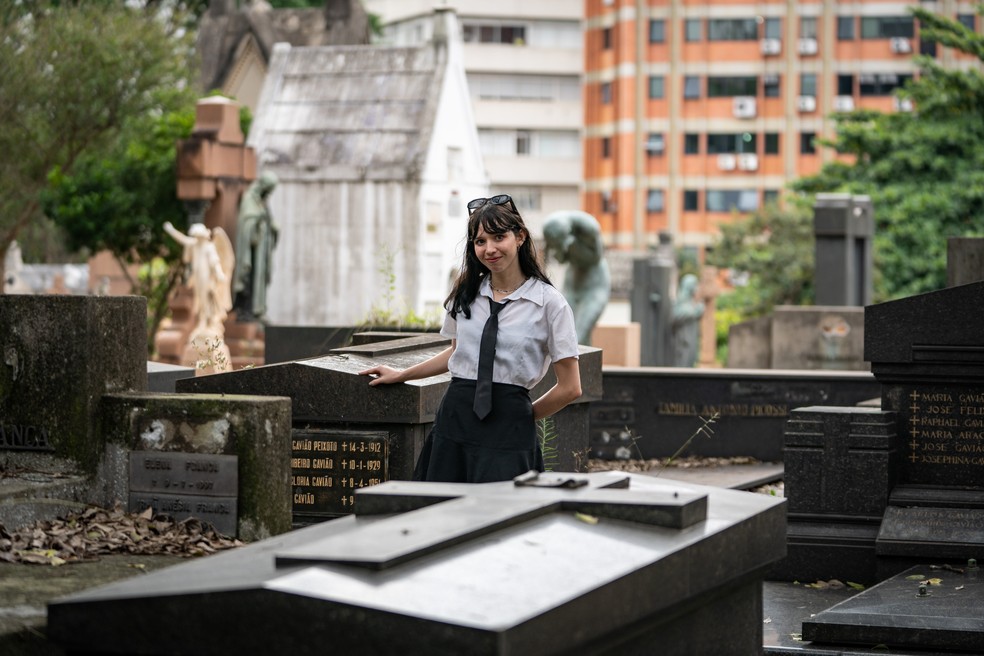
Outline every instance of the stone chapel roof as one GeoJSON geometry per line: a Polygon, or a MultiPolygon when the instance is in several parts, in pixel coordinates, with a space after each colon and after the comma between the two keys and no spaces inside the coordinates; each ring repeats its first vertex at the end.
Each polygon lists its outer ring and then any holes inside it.
{"type": "Polygon", "coordinates": [[[291,47],[281,44],[276,46],[249,140],[256,149],[261,166],[273,166],[278,175],[310,180],[374,180],[417,181],[423,166],[433,130],[444,73],[447,52],[443,44],[433,43],[420,47],[353,46],[291,47]]]}

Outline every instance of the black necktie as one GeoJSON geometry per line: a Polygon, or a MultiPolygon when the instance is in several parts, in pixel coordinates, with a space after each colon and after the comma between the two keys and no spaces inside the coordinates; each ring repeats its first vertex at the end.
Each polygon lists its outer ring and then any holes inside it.
{"type": "Polygon", "coordinates": [[[476,388],[473,409],[479,419],[483,419],[491,412],[492,402],[492,378],[498,326],[498,313],[509,301],[498,303],[489,298],[490,314],[484,327],[481,339],[476,388]]]}

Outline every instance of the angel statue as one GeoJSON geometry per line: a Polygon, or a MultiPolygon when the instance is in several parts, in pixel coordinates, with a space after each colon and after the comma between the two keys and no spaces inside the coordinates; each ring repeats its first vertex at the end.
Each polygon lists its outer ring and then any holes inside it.
{"type": "Polygon", "coordinates": [[[187,236],[175,228],[169,221],[162,226],[168,234],[184,247],[183,261],[188,268],[187,283],[193,293],[192,315],[197,320],[189,338],[192,343],[199,337],[221,339],[224,335],[224,322],[232,306],[231,291],[231,279],[235,262],[233,247],[227,233],[219,226],[210,231],[203,223],[191,223],[187,236]]]}

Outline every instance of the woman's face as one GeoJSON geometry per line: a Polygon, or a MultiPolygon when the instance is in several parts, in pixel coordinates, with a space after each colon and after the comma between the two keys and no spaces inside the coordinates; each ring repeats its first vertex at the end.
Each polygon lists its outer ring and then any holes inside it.
{"type": "Polygon", "coordinates": [[[519,250],[525,239],[523,232],[508,231],[504,233],[486,233],[483,227],[479,226],[473,245],[475,254],[478,260],[493,273],[498,274],[509,272],[514,268],[518,270],[520,268],[518,256],[519,250]]]}

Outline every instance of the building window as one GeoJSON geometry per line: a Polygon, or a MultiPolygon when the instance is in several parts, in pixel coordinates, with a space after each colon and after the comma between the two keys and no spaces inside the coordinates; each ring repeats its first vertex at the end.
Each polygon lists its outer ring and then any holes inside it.
{"type": "Polygon", "coordinates": [[[816,96],[817,85],[816,84],[816,74],[812,73],[804,73],[800,75],[800,96],[816,96]]]}
{"type": "Polygon", "coordinates": [[[837,36],[838,40],[855,40],[855,17],[853,16],[837,16],[837,36]]]}
{"type": "Polygon", "coordinates": [[[780,76],[777,74],[768,74],[763,76],[763,93],[765,97],[780,97],[780,76]]]}
{"type": "Polygon", "coordinates": [[[683,210],[689,212],[699,211],[699,192],[696,190],[683,190],[683,210]]]}
{"type": "Polygon", "coordinates": [[[612,100],[612,83],[608,82],[605,82],[600,84],[600,98],[602,104],[611,104],[612,100]]]}
{"type": "Polygon", "coordinates": [[[664,153],[665,147],[665,141],[663,133],[649,133],[647,139],[645,148],[648,155],[651,156],[660,156],[664,153]]]}
{"type": "Polygon", "coordinates": [[[499,24],[465,23],[462,28],[463,40],[467,43],[491,43],[517,45],[525,45],[525,26],[499,24]]]}
{"type": "Polygon", "coordinates": [[[653,44],[658,43],[665,43],[665,22],[661,19],[651,19],[649,22],[649,43],[653,44]]]}
{"type": "Polygon", "coordinates": [[[706,190],[706,211],[711,212],[729,212],[733,211],[748,212],[757,210],[759,206],[759,195],[757,190],[706,190]]]}
{"type": "Polygon", "coordinates": [[[512,198],[518,210],[522,212],[533,211],[540,211],[542,207],[541,195],[541,189],[538,187],[523,187],[511,186],[507,189],[498,189],[490,190],[490,195],[496,195],[502,193],[508,193],[512,198]]]}
{"type": "Polygon", "coordinates": [[[837,79],[837,95],[844,96],[854,96],[854,76],[851,74],[838,74],[837,79]]]}
{"type": "Polygon", "coordinates": [[[655,189],[649,189],[647,195],[647,201],[646,205],[648,213],[658,213],[664,211],[664,194],[663,190],[655,189]]]}
{"type": "Polygon", "coordinates": [[[700,150],[700,135],[696,133],[686,133],[684,136],[684,154],[690,155],[693,154],[699,154],[700,150]]]}
{"type": "Polygon", "coordinates": [[[775,39],[782,39],[781,28],[781,19],[776,17],[765,18],[764,31],[764,38],[775,39]]]}
{"type": "Polygon", "coordinates": [[[968,29],[972,31],[976,31],[975,18],[976,18],[975,14],[957,14],[957,21],[962,25],[968,29]]]}
{"type": "Polygon", "coordinates": [[[758,26],[755,18],[748,18],[746,19],[709,19],[708,24],[708,41],[753,41],[758,39],[758,26]]]}
{"type": "Polygon", "coordinates": [[[664,76],[649,76],[649,99],[662,99],[664,96],[664,76]]]}
{"type": "Polygon", "coordinates": [[[753,212],[758,209],[758,189],[708,189],[706,196],[707,212],[732,212],[736,210],[740,212],[753,212]]]}
{"type": "Polygon", "coordinates": [[[701,19],[685,19],[685,40],[688,42],[696,42],[702,40],[702,24],[701,19]]]}
{"type": "Polygon", "coordinates": [[[718,97],[753,96],[757,94],[758,79],[754,76],[709,76],[707,94],[709,98],[718,97]]]}
{"type": "Polygon", "coordinates": [[[886,96],[893,95],[896,90],[902,88],[912,78],[912,74],[897,74],[893,73],[881,74],[867,74],[863,73],[858,75],[859,83],[859,92],[861,96],[886,96]]]}
{"type": "Polygon", "coordinates": [[[914,37],[914,18],[907,16],[861,16],[861,39],[884,39],[896,37],[910,38],[914,37]]]}
{"type": "Polygon", "coordinates": [[[699,99],[701,95],[700,88],[700,78],[696,76],[685,76],[684,81],[684,99],[699,99]]]}
{"type": "Polygon", "coordinates": [[[612,192],[608,191],[601,191],[601,209],[602,213],[613,213],[615,210],[615,204],[612,196],[612,192]]]}
{"type": "Polygon", "coordinates": [[[755,134],[748,132],[741,133],[707,133],[707,155],[737,153],[757,153],[757,139],[755,134]]]}
{"type": "Polygon", "coordinates": [[[530,131],[520,130],[516,134],[516,154],[519,156],[528,156],[532,154],[532,149],[531,145],[532,139],[530,131]]]}
{"type": "Polygon", "coordinates": [[[775,155],[780,153],[780,133],[766,133],[764,136],[764,153],[767,155],[775,155]]]}
{"type": "Polygon", "coordinates": [[[817,39],[817,18],[814,16],[803,16],[800,20],[800,38],[804,38],[817,39]]]}
{"type": "Polygon", "coordinates": [[[816,152],[815,142],[816,134],[813,132],[802,132],[800,135],[800,154],[815,154],[816,152]]]}
{"type": "Polygon", "coordinates": [[[778,202],[779,192],[778,190],[764,190],[763,195],[763,204],[766,205],[775,204],[778,202]]]}
{"type": "Polygon", "coordinates": [[[602,137],[601,142],[601,154],[602,158],[607,159],[611,157],[611,137],[602,137]]]}
{"type": "Polygon", "coordinates": [[[612,49],[612,42],[613,38],[612,33],[613,31],[611,27],[607,27],[602,30],[602,49],[607,50],[612,49]]]}

